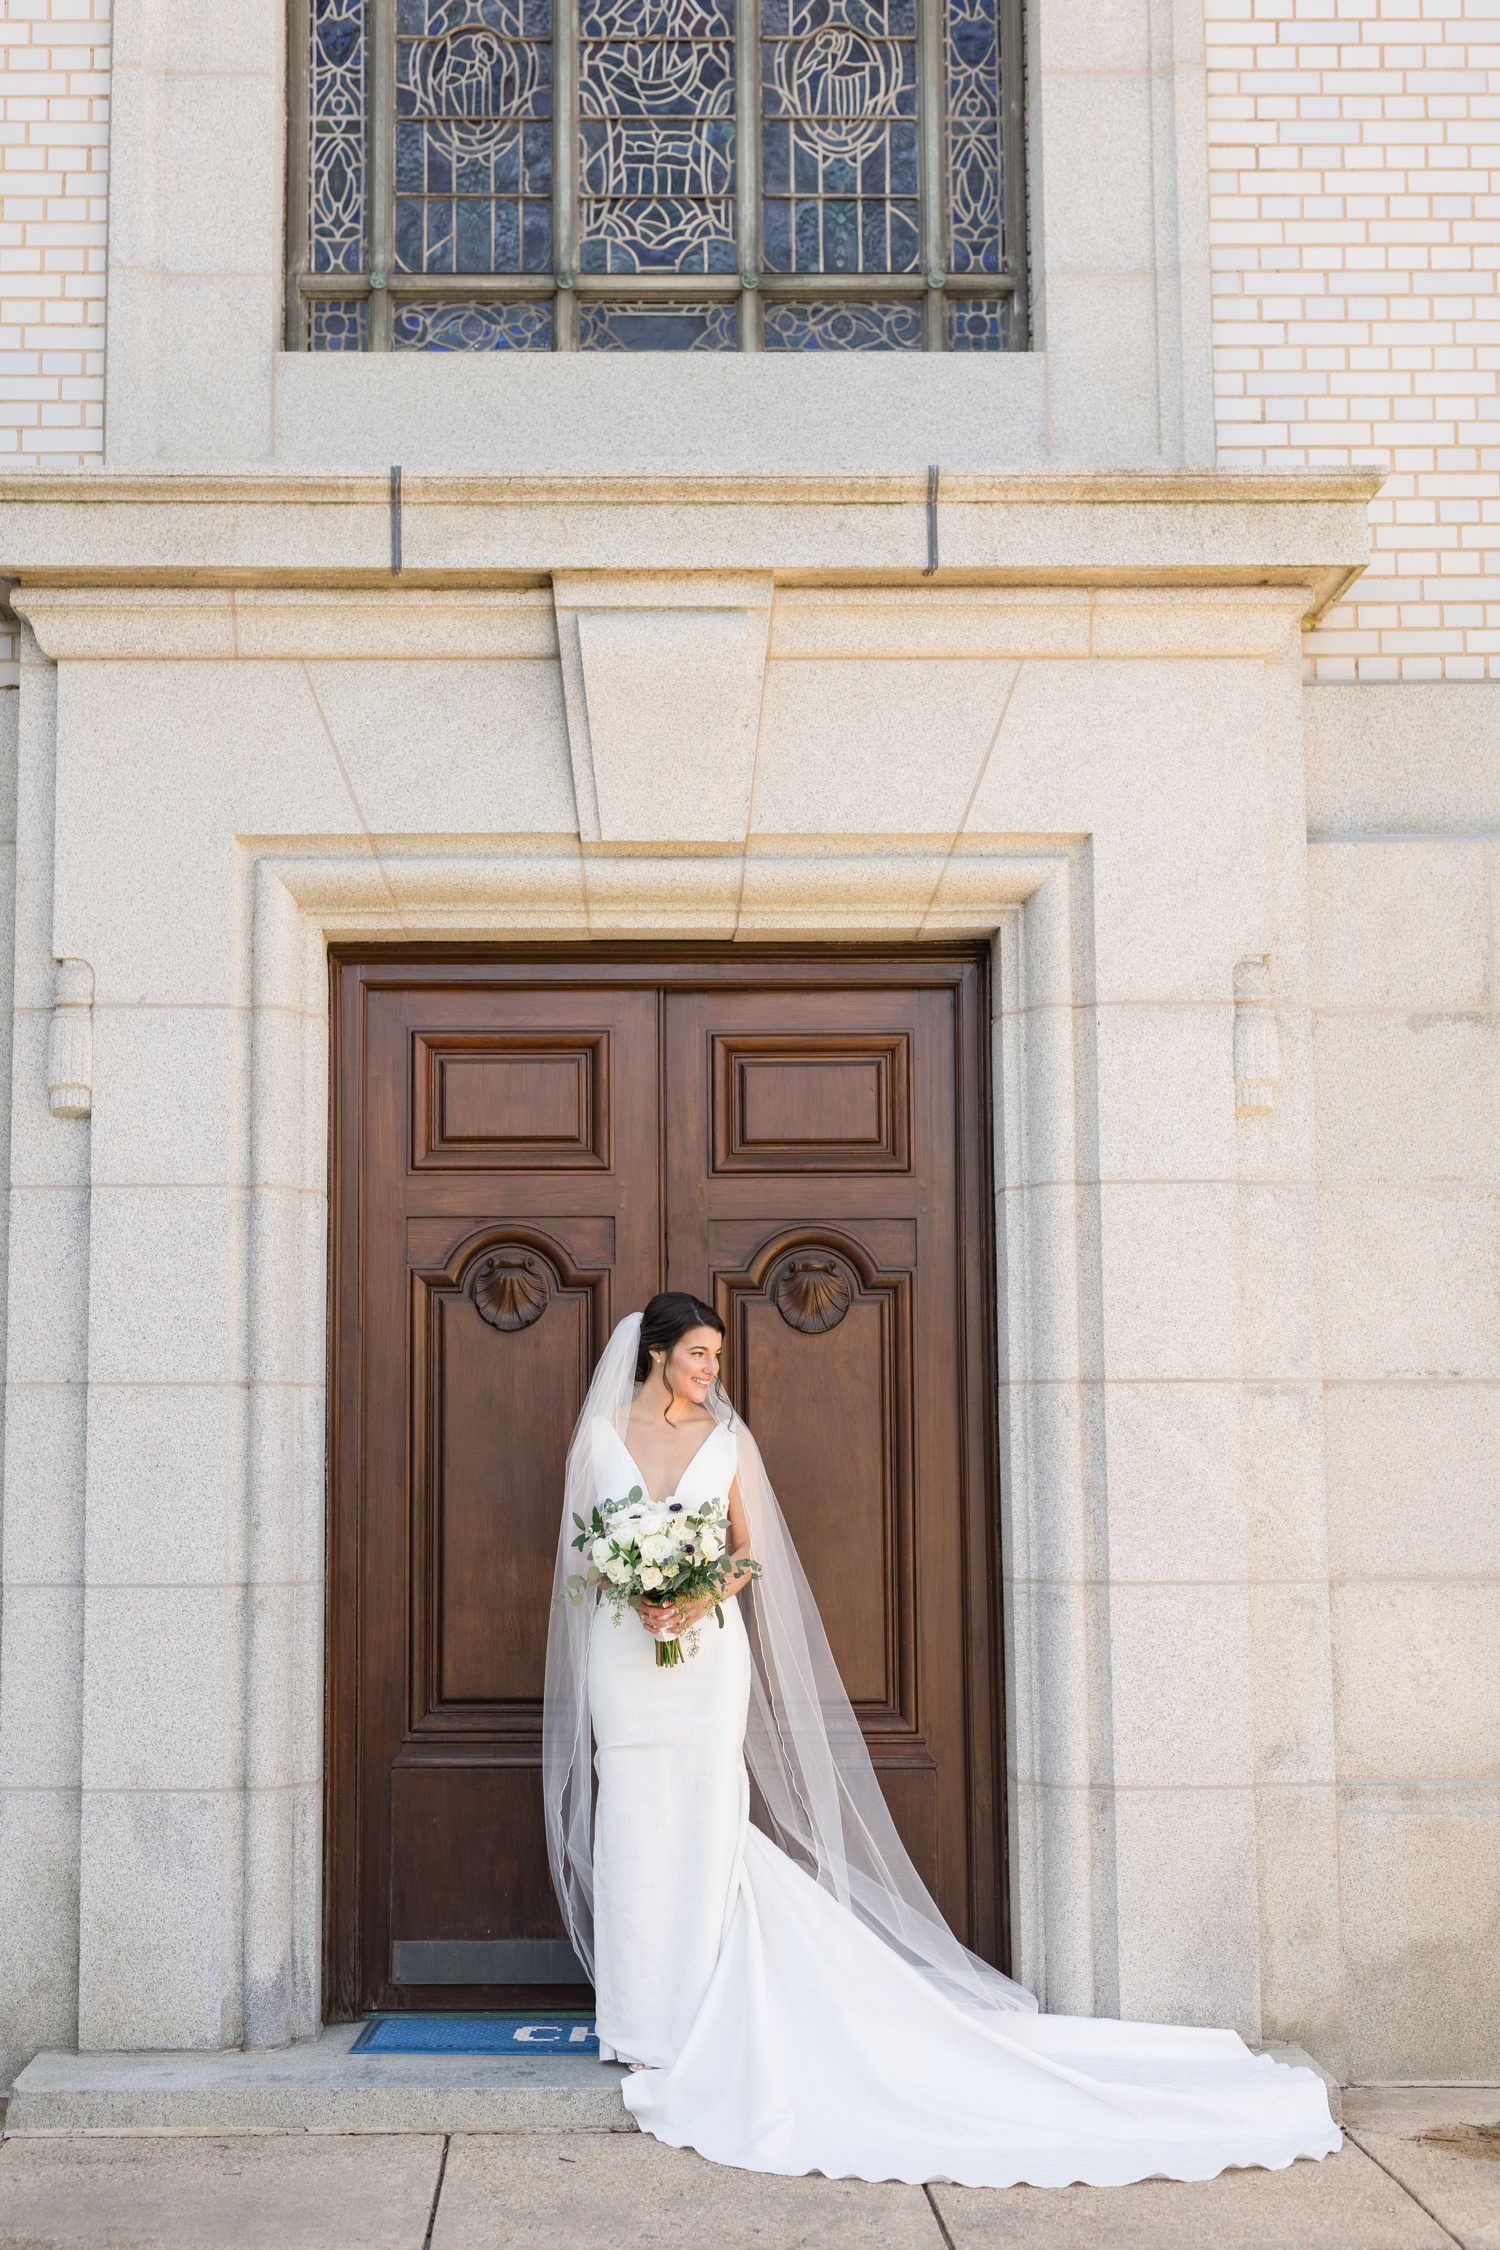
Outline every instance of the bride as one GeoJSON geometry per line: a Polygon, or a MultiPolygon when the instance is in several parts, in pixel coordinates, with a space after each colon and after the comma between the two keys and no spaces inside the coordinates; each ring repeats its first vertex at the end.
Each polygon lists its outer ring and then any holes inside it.
{"type": "Polygon", "coordinates": [[[947,1927],[899,1841],[757,1449],[717,1382],[724,1324],[705,1302],[670,1292],[620,1323],[601,1358],[568,1452],[555,1595],[575,1568],[573,1519],[640,1486],[651,1500],[727,1501],[735,1560],[759,1563],[729,1579],[720,1630],[691,1609],[644,1605],[618,1624],[607,1604],[553,1600],[544,1715],[544,1778],[550,1868],[572,1943],[594,1980],[600,2055],[632,2064],[622,2095],[643,2131],[722,2163],[774,2173],[990,2186],[1208,2179],[1229,2165],[1279,2167],[1341,2146],[1319,2078],[1251,2054],[1234,2032],[1041,2015],[1031,1994],[965,1950],[947,1927]],[[698,1650],[675,1668],[655,1664],[655,1636],[677,1633],[698,1650]]]}

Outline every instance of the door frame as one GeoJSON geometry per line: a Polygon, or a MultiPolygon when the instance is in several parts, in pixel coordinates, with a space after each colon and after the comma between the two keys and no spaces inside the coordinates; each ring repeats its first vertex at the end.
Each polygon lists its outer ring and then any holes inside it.
{"type": "Polygon", "coordinates": [[[905,980],[955,990],[958,1224],[957,1244],[966,1347],[961,1375],[966,1504],[963,1520],[966,1664],[964,1676],[971,1930],[1006,1971],[1011,1967],[1006,1668],[1002,1595],[999,1388],[989,944],[981,941],[815,945],[573,943],[551,945],[338,943],[329,945],[327,1462],[323,1847],[323,2019],[349,2021],[358,2013],[361,1807],[358,1757],[358,1559],[360,1548],[357,1446],[359,1376],[360,1009],[368,984],[361,974],[503,970],[532,973],[543,986],[636,981],[688,991],[781,969],[793,991],[802,966],[810,989],[824,989],[830,974],[875,982],[897,969],[905,980]],[[986,1739],[977,1757],[972,1748],[976,1731],[986,1739]]]}

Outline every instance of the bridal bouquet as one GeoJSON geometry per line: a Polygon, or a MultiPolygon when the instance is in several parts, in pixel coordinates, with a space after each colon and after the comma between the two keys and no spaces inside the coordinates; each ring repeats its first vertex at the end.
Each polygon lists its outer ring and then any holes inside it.
{"type": "MultiPolygon", "coordinates": [[[[618,1625],[626,1609],[644,1598],[654,1603],[685,1602],[708,1595],[719,1628],[723,1627],[722,1588],[736,1567],[757,1573],[759,1564],[731,1565],[726,1553],[730,1536],[726,1504],[717,1498],[690,1505],[669,1497],[653,1504],[638,1485],[623,1499],[596,1506],[588,1524],[575,1512],[578,1534],[572,1546],[588,1553],[588,1569],[567,1579],[568,1591],[576,1604],[591,1586],[613,1607],[618,1625]]],[[[657,1636],[656,1663],[660,1668],[684,1661],[679,1638],[657,1636]]],[[[696,1627],[689,1638],[689,1653],[696,1653],[699,1645],[696,1627]]]]}

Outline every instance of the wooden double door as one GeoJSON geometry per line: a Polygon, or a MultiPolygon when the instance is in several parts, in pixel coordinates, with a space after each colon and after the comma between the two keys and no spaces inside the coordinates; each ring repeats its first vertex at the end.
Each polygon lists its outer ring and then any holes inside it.
{"type": "Polygon", "coordinates": [[[713,1301],[727,1325],[724,1382],[758,1438],[901,1834],[955,1931],[991,1961],[1006,1955],[984,962],[968,952],[773,954],[723,950],[692,955],[336,956],[326,1994],[333,2019],[375,2008],[585,2002],[550,1887],[543,1835],[540,1750],[544,1656],[567,1439],[612,1324],[665,1286],[713,1301]]]}

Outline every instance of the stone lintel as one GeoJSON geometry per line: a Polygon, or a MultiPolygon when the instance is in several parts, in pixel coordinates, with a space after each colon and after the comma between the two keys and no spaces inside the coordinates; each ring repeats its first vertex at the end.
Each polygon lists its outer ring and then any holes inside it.
{"type": "MultiPolygon", "coordinates": [[[[21,584],[11,598],[48,658],[70,661],[561,661],[575,770],[592,772],[591,728],[658,729],[674,696],[686,706],[670,718],[673,726],[730,731],[724,787],[750,756],[765,660],[1278,656],[1287,651],[1312,598],[1307,584],[1011,585],[777,585],[771,573],[559,572],[542,588],[271,587],[21,584]],[[632,665],[640,673],[629,703],[620,701],[632,665]]],[[[626,839],[604,827],[584,840],[655,841],[668,831],[626,839]]],[[[733,841],[745,831],[688,837],[672,829],[678,841],[733,841]]]]}

